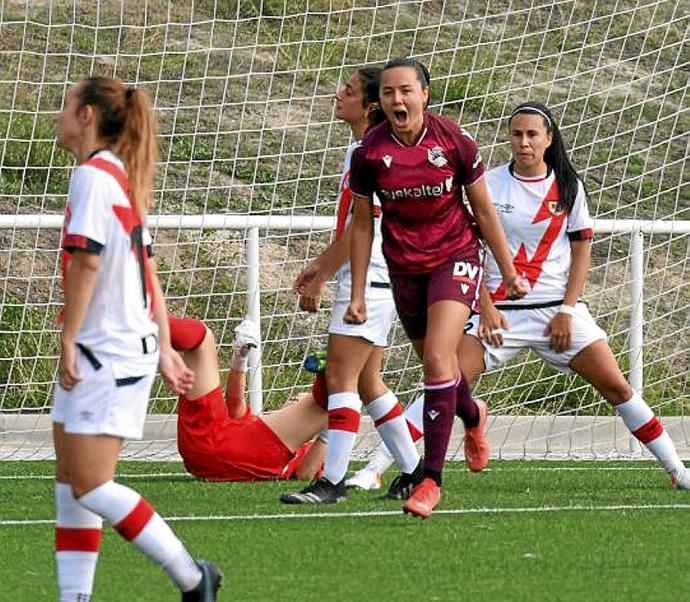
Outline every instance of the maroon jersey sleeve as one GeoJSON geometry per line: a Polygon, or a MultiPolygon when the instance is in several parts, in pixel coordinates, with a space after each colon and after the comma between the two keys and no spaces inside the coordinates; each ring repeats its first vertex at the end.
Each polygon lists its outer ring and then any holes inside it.
{"type": "Polygon", "coordinates": [[[353,194],[366,197],[371,197],[375,190],[375,175],[374,171],[369,163],[366,159],[366,145],[361,145],[354,150],[351,160],[350,175],[350,188],[353,194]]]}
{"type": "Polygon", "coordinates": [[[458,128],[454,135],[455,142],[458,154],[458,176],[459,182],[462,186],[467,187],[478,181],[482,177],[485,172],[485,167],[477,145],[474,139],[463,128],[458,128]]]}

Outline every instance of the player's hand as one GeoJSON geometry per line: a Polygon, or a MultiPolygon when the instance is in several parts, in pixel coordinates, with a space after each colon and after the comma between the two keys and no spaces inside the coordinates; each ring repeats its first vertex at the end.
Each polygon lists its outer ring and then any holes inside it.
{"type": "Polygon", "coordinates": [[[506,315],[492,304],[489,308],[482,308],[479,320],[479,338],[494,347],[499,347],[503,345],[503,332],[509,330],[509,324],[506,315]]]}
{"type": "Polygon", "coordinates": [[[171,348],[161,348],[159,362],[159,369],[161,374],[168,389],[174,394],[178,396],[183,395],[192,387],[194,380],[194,374],[192,370],[187,367],[179,353],[171,348]]]}
{"type": "Polygon", "coordinates": [[[345,323],[354,324],[363,324],[367,319],[366,305],[363,299],[361,300],[351,301],[344,315],[343,319],[345,323]]]}
{"type": "Polygon", "coordinates": [[[61,343],[61,354],[59,359],[58,372],[59,382],[61,387],[66,390],[70,390],[83,379],[83,375],[79,371],[77,367],[77,350],[76,343],[72,341],[63,341],[61,343]]]}
{"type": "Polygon", "coordinates": [[[529,291],[527,284],[523,278],[515,272],[514,274],[507,277],[503,277],[503,283],[505,290],[505,295],[507,299],[512,300],[518,299],[524,297],[529,291]]]}
{"type": "Polygon", "coordinates": [[[310,312],[317,312],[320,305],[320,300],[326,283],[318,278],[314,278],[308,285],[304,287],[299,299],[299,306],[302,310],[310,312]]]}
{"type": "Polygon", "coordinates": [[[544,334],[550,337],[550,347],[560,353],[570,348],[572,344],[572,317],[565,313],[557,313],[551,320],[547,326],[544,334]]]}
{"type": "Polygon", "coordinates": [[[300,309],[310,312],[314,312],[318,311],[325,283],[320,276],[320,268],[316,262],[312,262],[298,275],[293,284],[293,291],[300,295],[299,302],[300,309]]]}

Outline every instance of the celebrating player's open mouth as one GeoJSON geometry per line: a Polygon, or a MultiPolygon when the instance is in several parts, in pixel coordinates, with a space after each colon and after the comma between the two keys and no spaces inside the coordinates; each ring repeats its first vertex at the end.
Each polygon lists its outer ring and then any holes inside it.
{"type": "Polygon", "coordinates": [[[381,105],[392,127],[393,132],[406,146],[415,144],[424,127],[424,110],[429,100],[429,85],[422,86],[414,71],[404,67],[396,67],[384,71],[381,82],[381,92],[380,97],[381,105]]]}
{"type": "Polygon", "coordinates": [[[394,127],[399,128],[403,128],[406,124],[408,120],[408,112],[404,109],[394,110],[394,127]]]}

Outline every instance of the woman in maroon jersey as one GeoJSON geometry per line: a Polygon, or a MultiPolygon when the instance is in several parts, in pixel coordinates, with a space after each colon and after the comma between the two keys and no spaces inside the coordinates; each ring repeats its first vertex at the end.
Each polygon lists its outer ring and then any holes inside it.
{"type": "Polygon", "coordinates": [[[508,298],[522,296],[527,292],[513,266],[506,239],[483,177],[484,167],[476,144],[469,134],[451,120],[426,111],[430,90],[429,71],[413,58],[397,58],[387,63],[382,72],[380,99],[388,120],[370,131],[352,157],[351,184],[355,208],[352,236],[352,295],[344,320],[362,324],[367,318],[364,292],[372,235],[372,197],[375,192],[381,201],[383,245],[398,313],[414,348],[423,360],[425,387],[425,445],[424,476],[402,508],[406,512],[427,518],[440,501],[441,472],[455,414],[462,418],[467,430],[465,454],[471,469],[480,471],[487,465],[489,450],[485,435],[486,407],[471,398],[466,381],[459,372],[455,352],[471,310],[476,307],[482,273],[482,250],[478,227],[488,243],[501,270],[508,298]],[[463,187],[474,215],[462,204],[463,187]]]}

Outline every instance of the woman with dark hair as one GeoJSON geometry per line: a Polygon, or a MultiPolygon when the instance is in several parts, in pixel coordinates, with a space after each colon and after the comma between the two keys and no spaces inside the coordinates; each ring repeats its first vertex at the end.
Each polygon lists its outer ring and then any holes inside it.
{"type": "MultiPolygon", "coordinates": [[[[493,200],[507,235],[516,270],[525,275],[531,286],[529,293],[519,301],[507,299],[496,263],[490,256],[480,298],[481,314],[470,319],[470,328],[458,348],[458,360],[463,374],[472,382],[487,369],[498,369],[523,350],[532,349],[551,366],[565,373],[577,372],[593,385],[616,410],[628,428],[659,461],[671,477],[672,488],[690,490],[690,474],[679,458],[673,442],[644,400],[626,382],[607,343],[606,333],[596,324],[585,303],[578,301],[589,269],[592,229],[587,206],[587,193],[583,183],[570,161],[558,126],[551,112],[542,104],[529,102],[519,105],[509,118],[510,141],[513,158],[509,163],[489,171],[487,177],[493,200]]],[[[363,470],[381,476],[393,460],[382,446],[363,470]]],[[[418,415],[420,402],[416,401],[404,412],[412,417],[418,415]]]]}
{"type": "Polygon", "coordinates": [[[482,470],[488,461],[489,451],[485,435],[486,407],[471,398],[467,384],[457,366],[456,351],[466,322],[477,301],[482,271],[482,248],[478,228],[498,259],[508,296],[519,297],[526,291],[512,263],[504,234],[487,189],[481,155],[473,138],[453,121],[426,111],[431,88],[428,70],[413,58],[398,58],[387,63],[381,76],[381,105],[388,120],[367,133],[360,147],[353,152],[351,182],[355,208],[352,238],[352,298],[344,319],[352,324],[365,324],[368,318],[365,296],[366,272],[371,247],[374,193],[381,200],[383,252],[389,269],[396,308],[403,325],[423,363],[425,387],[424,424],[426,435],[423,480],[410,482],[414,489],[402,508],[406,512],[427,518],[440,501],[441,474],[454,417],[459,414],[467,429],[465,453],[471,470],[482,470]],[[463,202],[463,188],[472,209],[472,215],[463,202]]]}
{"type": "Polygon", "coordinates": [[[326,375],[328,394],[328,416],[327,447],[323,476],[299,492],[283,494],[281,501],[292,504],[314,504],[338,502],[346,498],[345,476],[360,421],[362,402],[403,473],[411,479],[416,470],[421,471],[420,459],[402,415],[402,409],[394,393],[388,389],[381,377],[381,363],[391,328],[396,316],[387,267],[381,251],[380,230],[380,205],[375,198],[373,223],[374,245],[366,270],[365,296],[370,309],[370,320],[362,324],[344,323],[343,318],[350,299],[351,277],[350,269],[352,202],[350,187],[350,159],[367,130],[385,118],[379,105],[380,68],[362,68],[355,72],[336,93],[335,115],[350,125],[355,140],[348,149],[339,191],[336,233],[333,241],[295,280],[294,289],[300,296],[300,308],[316,312],[325,285],[337,270],[337,287],[329,330],[326,375]]]}
{"type": "Polygon", "coordinates": [[[481,315],[471,318],[471,328],[462,340],[458,353],[463,372],[471,382],[486,370],[501,367],[523,349],[532,349],[551,366],[563,372],[576,372],[593,385],[616,410],[628,428],[660,462],[670,475],[673,487],[690,490],[690,475],[679,458],[673,442],[647,404],[625,379],[607,342],[607,335],[595,322],[585,303],[579,301],[590,264],[590,244],[593,232],[587,206],[587,193],[583,183],[570,161],[558,125],[550,111],[542,104],[531,102],[519,105],[510,116],[509,123],[512,161],[488,172],[487,179],[497,211],[507,235],[516,270],[527,278],[531,290],[520,300],[509,300],[503,287],[495,260],[490,256],[480,299],[481,315]]]}
{"type": "Polygon", "coordinates": [[[158,366],[171,391],[181,395],[192,386],[193,374],[171,347],[166,308],[151,252],[151,238],[144,222],[151,200],[156,157],[156,121],[146,92],[109,77],[90,77],[79,82],[69,90],[65,106],[56,118],[58,144],[74,155],[78,164],[70,180],[62,243],[62,267],[65,302],[62,318],[61,349],[52,415],[56,465],[56,556],[60,601],[88,600],[91,596],[100,543],[103,520],[166,571],[182,593],[182,601],[214,600],[222,575],[213,562],[193,561],[185,547],[162,518],[139,493],[113,480],[124,438],[142,438],[151,386],[158,366]]]}

